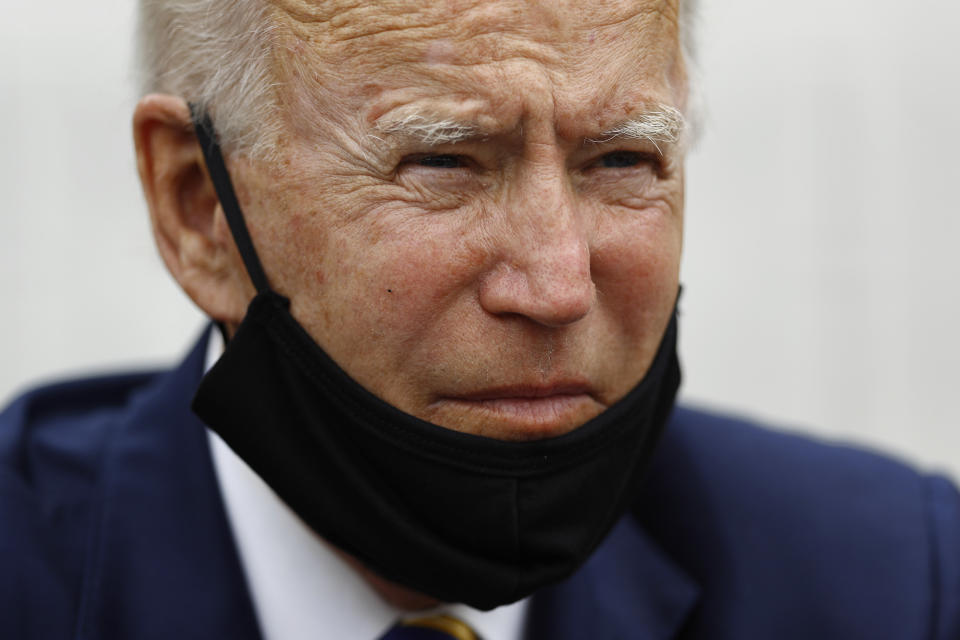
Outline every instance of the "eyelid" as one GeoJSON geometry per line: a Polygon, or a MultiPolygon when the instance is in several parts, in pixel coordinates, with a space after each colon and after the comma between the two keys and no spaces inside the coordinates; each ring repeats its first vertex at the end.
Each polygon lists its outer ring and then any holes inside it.
{"type": "Polygon", "coordinates": [[[603,159],[614,154],[628,154],[637,156],[637,166],[645,164],[651,166],[658,175],[662,173],[667,162],[664,156],[655,151],[625,148],[612,148],[593,155],[583,166],[583,170],[602,169],[612,170],[615,169],[629,169],[635,167],[609,167],[605,168],[599,166],[603,159]]]}
{"type": "Polygon", "coordinates": [[[400,168],[406,166],[415,166],[427,169],[435,168],[449,170],[474,168],[478,165],[475,160],[469,156],[461,153],[445,152],[425,152],[408,154],[402,157],[397,166],[400,168]],[[456,158],[461,164],[461,166],[455,167],[430,167],[419,163],[424,159],[433,157],[447,157],[456,158]]]}

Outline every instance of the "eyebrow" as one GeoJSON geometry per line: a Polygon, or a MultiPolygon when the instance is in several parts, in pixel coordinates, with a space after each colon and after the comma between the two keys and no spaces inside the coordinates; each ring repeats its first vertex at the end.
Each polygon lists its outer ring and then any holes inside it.
{"type": "Polygon", "coordinates": [[[684,136],[688,128],[688,123],[682,112],[674,107],[663,104],[656,104],[633,117],[620,122],[603,132],[596,138],[590,138],[586,142],[597,143],[606,143],[622,139],[637,140],[642,140],[652,143],[660,151],[660,144],[669,145],[678,143],[684,136]]]}
{"type": "Polygon", "coordinates": [[[376,130],[380,133],[408,140],[412,140],[429,145],[446,144],[452,144],[485,137],[489,134],[482,131],[479,126],[469,122],[459,121],[449,118],[434,119],[422,114],[412,113],[401,118],[377,123],[376,130]]]}
{"type": "MultiPolygon", "coordinates": [[[[636,115],[620,122],[593,138],[586,138],[583,142],[599,144],[620,140],[644,140],[654,144],[660,151],[660,144],[671,145],[681,141],[688,127],[686,119],[677,108],[664,104],[656,104],[642,110],[636,115]]],[[[493,133],[472,122],[445,118],[435,118],[423,113],[409,113],[402,117],[376,123],[377,133],[404,140],[414,141],[430,145],[453,144],[490,137],[493,133]]]]}

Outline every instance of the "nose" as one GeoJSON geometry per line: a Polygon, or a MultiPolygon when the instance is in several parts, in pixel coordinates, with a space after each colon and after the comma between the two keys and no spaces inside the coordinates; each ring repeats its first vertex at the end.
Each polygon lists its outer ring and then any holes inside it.
{"type": "Polygon", "coordinates": [[[596,288],[592,279],[590,238],[584,221],[577,214],[573,197],[559,184],[549,198],[541,189],[534,198],[527,198],[506,213],[505,237],[501,244],[501,258],[482,280],[480,287],[480,304],[487,312],[498,315],[519,315],[546,327],[560,327],[573,324],[588,315],[596,303],[596,288]]]}

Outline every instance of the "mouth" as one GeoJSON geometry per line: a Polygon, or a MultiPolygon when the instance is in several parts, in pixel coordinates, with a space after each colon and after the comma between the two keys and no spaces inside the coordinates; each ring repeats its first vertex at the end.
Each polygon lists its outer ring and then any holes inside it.
{"type": "Polygon", "coordinates": [[[576,381],[565,381],[546,385],[509,385],[441,397],[431,405],[434,421],[448,428],[503,440],[521,441],[540,439],[562,435],[575,429],[602,412],[607,407],[596,398],[593,390],[587,383],[576,381]]]}

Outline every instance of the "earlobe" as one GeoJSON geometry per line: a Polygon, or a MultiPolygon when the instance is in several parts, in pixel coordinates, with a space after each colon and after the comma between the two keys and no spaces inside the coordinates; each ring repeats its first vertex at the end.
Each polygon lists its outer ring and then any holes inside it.
{"type": "Polygon", "coordinates": [[[137,105],[133,121],[133,130],[139,174],[150,214],[154,236],[160,254],[170,272],[190,298],[213,319],[230,324],[238,323],[242,319],[253,289],[246,281],[213,186],[208,176],[201,151],[194,134],[189,109],[185,101],[175,96],[154,94],[144,97],[137,105]]]}

